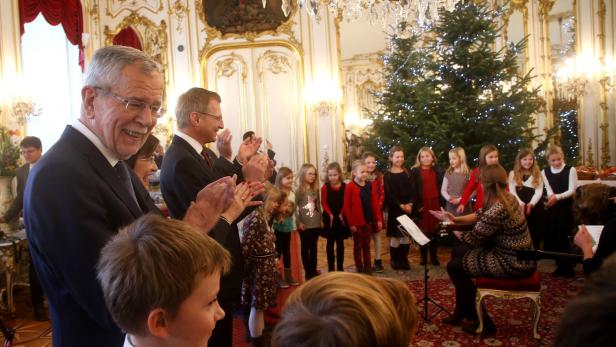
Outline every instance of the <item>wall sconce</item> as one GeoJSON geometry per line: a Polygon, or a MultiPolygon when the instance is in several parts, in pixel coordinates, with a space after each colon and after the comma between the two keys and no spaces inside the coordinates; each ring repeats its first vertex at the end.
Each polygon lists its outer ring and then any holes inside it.
{"type": "Polygon", "coordinates": [[[596,79],[601,84],[605,86],[607,92],[611,92],[615,86],[616,78],[616,64],[613,58],[607,57],[603,63],[597,61],[593,58],[588,56],[584,56],[576,58],[567,58],[562,65],[555,70],[554,77],[554,81],[560,97],[566,99],[571,99],[575,97],[580,97],[586,93],[589,81],[596,79]]]}
{"type": "Polygon", "coordinates": [[[350,111],[345,114],[345,122],[346,128],[350,130],[354,133],[359,134],[363,133],[365,128],[372,125],[372,119],[360,118],[356,111],[350,111]]]}
{"type": "Polygon", "coordinates": [[[39,116],[42,112],[42,108],[37,106],[31,99],[24,97],[18,97],[13,100],[10,106],[10,110],[9,114],[13,117],[20,126],[26,125],[28,121],[31,117],[35,117],[39,116]]]}
{"type": "Polygon", "coordinates": [[[560,98],[567,99],[571,99],[579,97],[585,94],[592,71],[589,71],[582,60],[587,60],[585,59],[567,58],[560,67],[558,67],[554,74],[554,82],[560,98]]]}
{"type": "Polygon", "coordinates": [[[312,111],[316,112],[319,116],[326,116],[336,111],[340,103],[342,93],[337,82],[327,77],[322,77],[314,80],[306,89],[305,98],[310,106],[312,111]]]}

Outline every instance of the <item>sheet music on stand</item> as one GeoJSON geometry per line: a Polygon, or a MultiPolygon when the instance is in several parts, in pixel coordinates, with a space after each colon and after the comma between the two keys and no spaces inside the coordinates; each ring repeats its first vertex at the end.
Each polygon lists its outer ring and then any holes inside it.
{"type": "Polygon", "coordinates": [[[399,223],[400,223],[402,228],[398,228],[402,233],[412,239],[421,246],[423,246],[431,241],[407,215],[402,215],[396,218],[399,223]]]}
{"type": "MultiPolygon", "coordinates": [[[[600,236],[603,230],[604,225],[586,225],[589,234],[591,235],[592,239],[592,251],[595,252],[598,246],[600,238],[600,236]]],[[[578,227],[581,228],[581,226],[578,227]]]]}

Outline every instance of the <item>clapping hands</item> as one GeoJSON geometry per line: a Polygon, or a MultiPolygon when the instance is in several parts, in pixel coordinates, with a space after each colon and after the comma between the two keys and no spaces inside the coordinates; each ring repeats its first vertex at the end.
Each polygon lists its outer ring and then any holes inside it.
{"type": "Polygon", "coordinates": [[[442,208],[439,210],[430,210],[429,213],[439,220],[443,222],[447,222],[452,223],[454,222],[455,217],[452,213],[447,211],[442,208]]]}
{"type": "Polygon", "coordinates": [[[245,165],[250,158],[257,153],[262,143],[262,138],[253,137],[249,137],[241,143],[237,155],[237,159],[241,164],[245,165]]]}
{"type": "Polygon", "coordinates": [[[223,131],[217,134],[216,142],[216,146],[220,155],[229,160],[231,160],[232,156],[232,150],[231,143],[232,137],[230,129],[224,129],[223,131]]]}
{"type": "Polygon", "coordinates": [[[242,168],[242,172],[246,181],[253,182],[262,182],[266,180],[270,159],[264,154],[255,154],[245,163],[242,168]]]}

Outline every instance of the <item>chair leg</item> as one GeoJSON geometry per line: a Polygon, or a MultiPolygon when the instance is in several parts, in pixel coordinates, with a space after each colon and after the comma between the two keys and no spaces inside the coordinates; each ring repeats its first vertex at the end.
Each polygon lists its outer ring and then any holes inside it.
{"type": "Polygon", "coordinates": [[[483,330],[484,319],[483,314],[483,310],[481,309],[482,305],[483,297],[480,291],[477,291],[476,302],[475,308],[479,319],[479,324],[476,331],[477,334],[481,334],[483,330]]]}
{"type": "Polygon", "coordinates": [[[540,336],[537,331],[537,328],[540,316],[540,298],[537,298],[537,301],[533,300],[531,301],[534,305],[533,318],[533,335],[534,339],[540,339],[540,336]]]}

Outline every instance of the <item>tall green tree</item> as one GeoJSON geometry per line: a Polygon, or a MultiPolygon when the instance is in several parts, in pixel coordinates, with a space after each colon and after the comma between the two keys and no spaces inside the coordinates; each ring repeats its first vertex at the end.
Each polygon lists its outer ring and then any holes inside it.
{"type": "Polygon", "coordinates": [[[495,41],[499,36],[498,17],[501,13],[487,8],[485,4],[477,4],[470,1],[458,3],[452,12],[443,11],[437,24],[425,33],[422,42],[413,34],[409,38],[391,37],[391,51],[384,57],[386,84],[383,92],[377,94],[380,108],[372,115],[373,123],[370,137],[366,143],[368,148],[381,154],[384,160],[391,145],[401,145],[405,150],[409,162],[413,161],[420,147],[429,146],[434,150],[441,164],[446,166],[448,149],[458,146],[464,147],[469,158],[476,158],[481,146],[490,143],[495,145],[501,150],[501,164],[510,167],[518,150],[522,147],[531,145],[534,139],[532,114],[536,113],[541,104],[537,91],[529,88],[530,74],[520,75],[517,59],[517,52],[524,48],[525,40],[495,52],[494,47],[495,41]]]}

